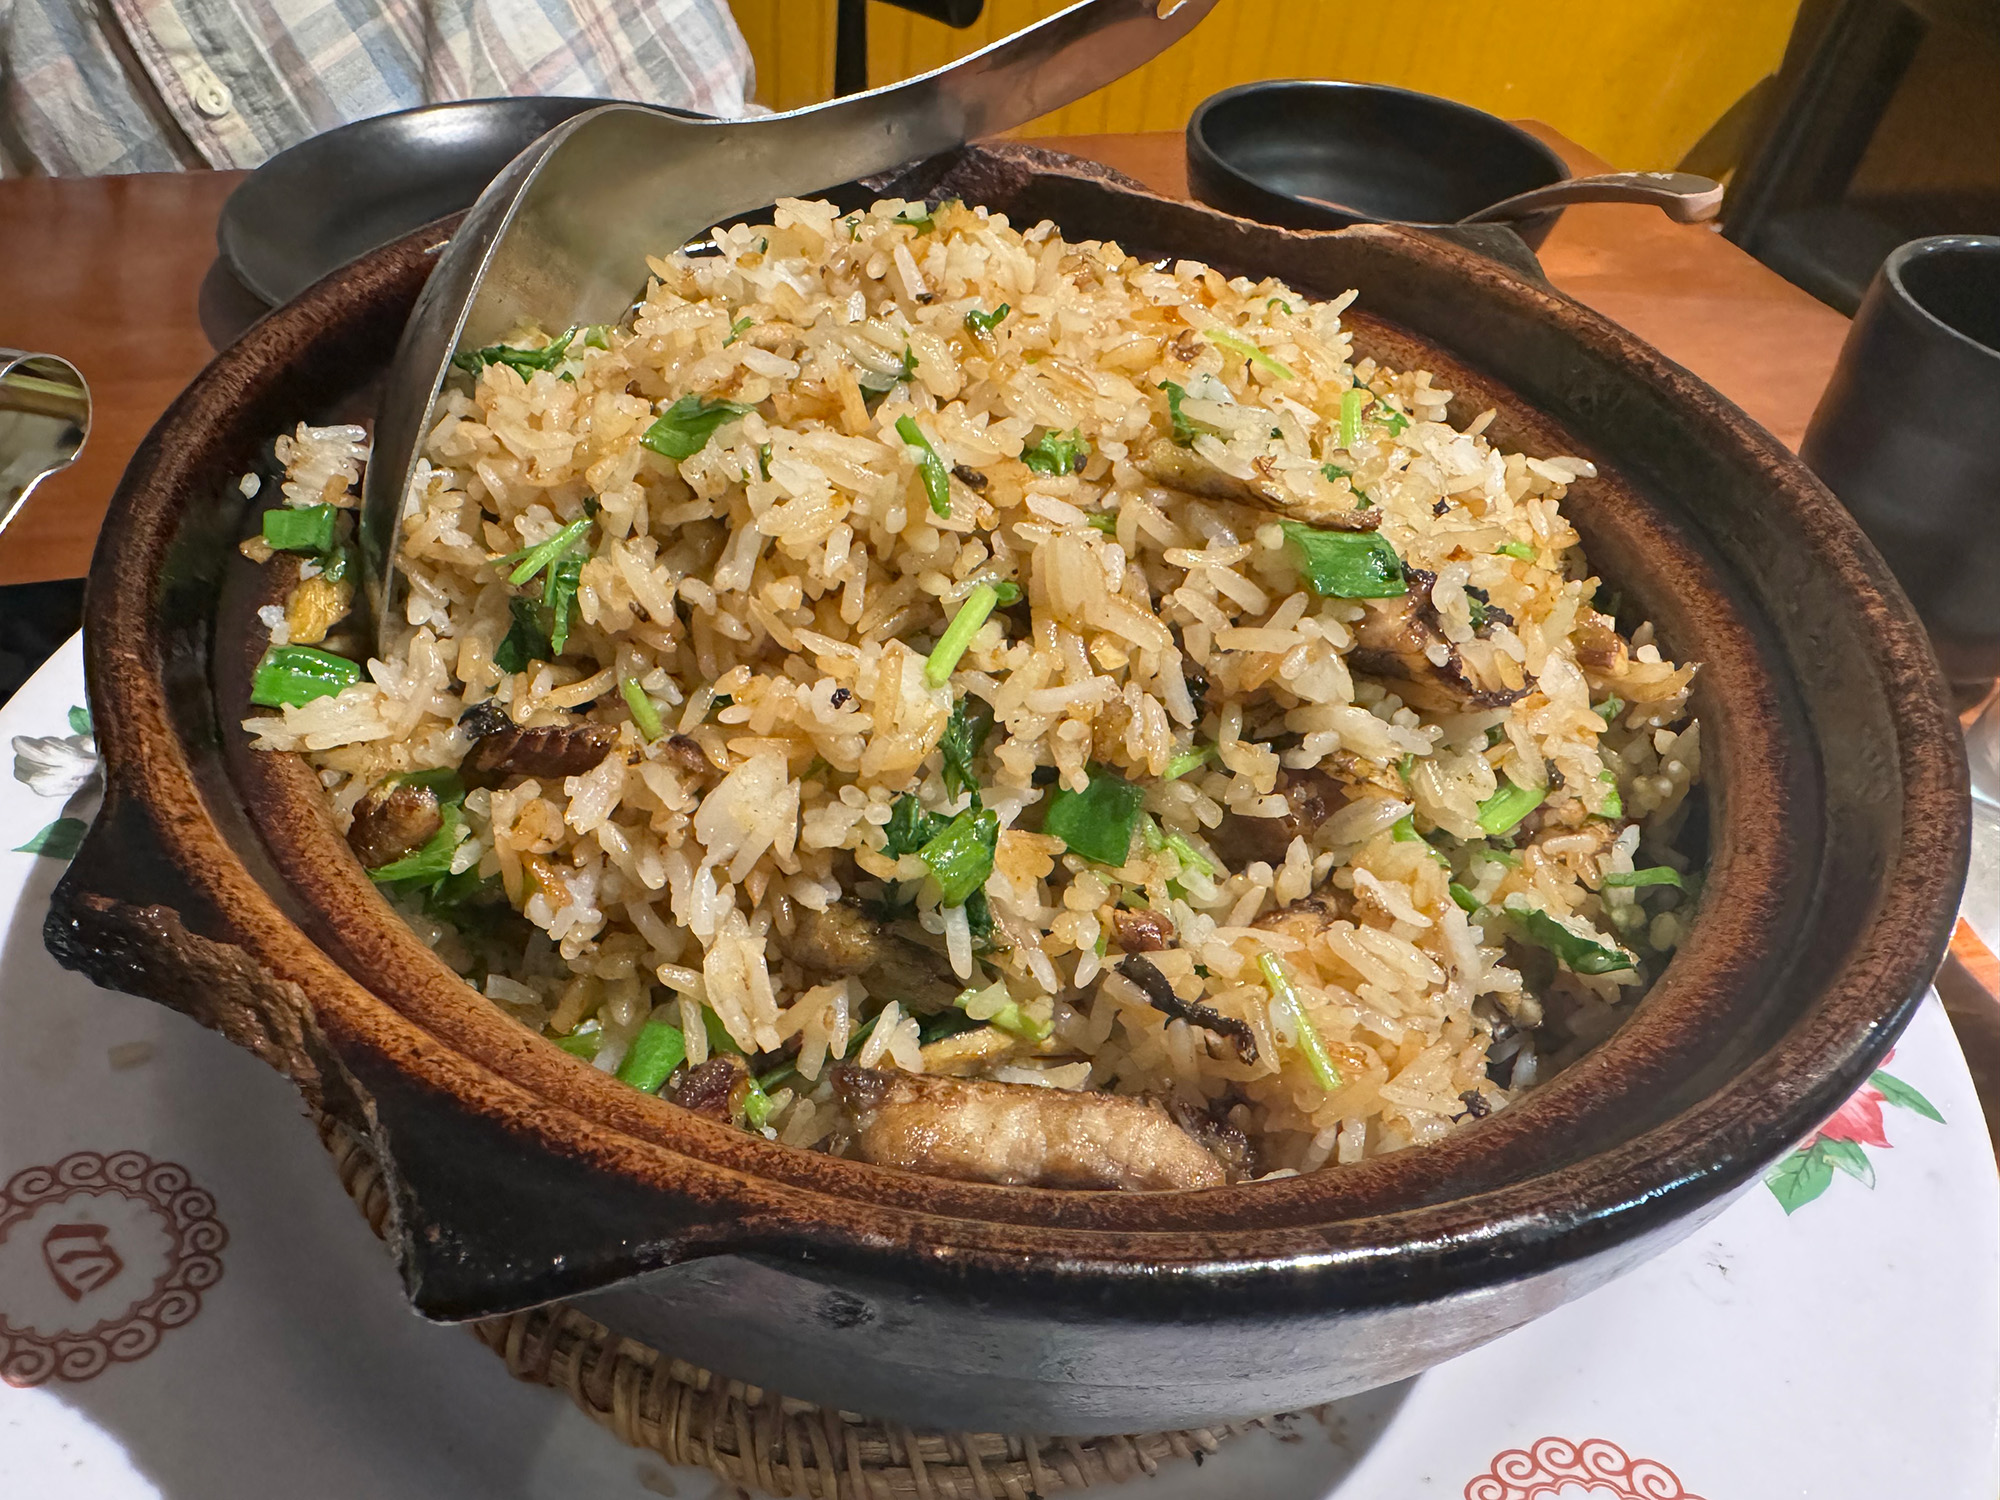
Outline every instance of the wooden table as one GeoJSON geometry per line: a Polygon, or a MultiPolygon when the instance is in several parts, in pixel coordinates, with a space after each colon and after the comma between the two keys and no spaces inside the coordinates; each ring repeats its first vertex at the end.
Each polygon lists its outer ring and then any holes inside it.
{"type": "MultiPolygon", "coordinates": [[[[93,428],[84,452],[72,469],[45,484],[0,542],[0,584],[83,574],[109,496],[139,439],[213,352],[200,318],[205,277],[212,316],[219,278],[211,277],[216,214],[241,174],[215,173],[66,180],[0,180],[0,345],[59,354],[79,365],[94,392],[93,428]]],[[[1571,208],[1545,244],[1540,257],[1554,284],[1630,328],[1718,387],[1787,443],[1796,444],[1835,360],[1847,322],[1705,228],[1675,225],[1652,208],[1607,205],[1571,208]]],[[[1187,195],[1181,137],[1161,134],[1054,138],[1036,142],[1108,163],[1163,193],[1187,195]]],[[[1552,132],[1532,125],[1580,172],[1607,170],[1604,163],[1552,132]]]]}

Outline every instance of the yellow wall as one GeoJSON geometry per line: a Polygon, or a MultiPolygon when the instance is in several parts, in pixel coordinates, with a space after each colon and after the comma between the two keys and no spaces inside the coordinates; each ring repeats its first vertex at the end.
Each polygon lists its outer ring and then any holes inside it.
{"type": "MultiPolygon", "coordinates": [[[[1193,34],[1142,71],[1028,127],[1024,135],[1180,129],[1203,96],[1236,83],[1269,77],[1318,76],[1386,82],[1450,96],[1505,116],[1538,118],[1623,168],[1670,168],[1722,113],[1779,63],[1799,0],[1462,0],[1222,0],[1193,34]]],[[[831,94],[834,0],[733,0],[734,10],[757,58],[760,100],[776,108],[793,108],[831,94]]],[[[1058,9],[1063,0],[989,0],[979,23],[961,33],[880,3],[870,6],[870,79],[877,85],[937,66],[1058,9]]]]}

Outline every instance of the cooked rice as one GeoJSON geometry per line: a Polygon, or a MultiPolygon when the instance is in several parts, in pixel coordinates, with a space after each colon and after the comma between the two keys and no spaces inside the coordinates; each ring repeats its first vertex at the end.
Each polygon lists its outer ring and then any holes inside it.
{"type": "MultiPolygon", "coordinates": [[[[785,201],[768,223],[717,231],[712,253],[665,255],[628,326],[573,341],[558,368],[523,376],[497,362],[443,400],[403,525],[410,643],[345,692],[246,722],[261,749],[306,752],[342,816],[385,777],[460,762],[467,706],[492,699],[523,727],[585,717],[618,730],[617,749],[589,774],[470,793],[455,868],[497,878],[533,937],[500,947],[403,903],[411,922],[509,1014],[553,1037],[597,1026],[596,1066],[613,1071],[649,1016],[683,1027],[691,1065],[708,1056],[703,1009],[763,1068],[790,1057],[764,1132],[791,1145],[842,1148],[828,1060],[923,1071],[923,1018],[852,978],[809,973],[778,952],[802,910],[898,888],[915,909],[903,929],[945,954],[987,1016],[1008,999],[1052,1028],[1040,1043],[1000,1036],[976,1076],[1178,1098],[1210,1107],[1257,1143],[1259,1172],[1314,1170],[1430,1141],[1513,1098],[1607,1034],[1680,937],[1692,901],[1673,887],[1603,888],[1604,875],[1683,860],[1666,846],[1700,766],[1700,729],[1685,713],[1692,668],[1665,658],[1645,624],[1617,644],[1560,501],[1588,462],[1499,451],[1482,436],[1491,413],[1455,429],[1430,374],[1355,359],[1342,308],[1188,262],[1142,264],[1111,243],[1066,243],[1048,222],[1020,232],[986,210],[887,203],[844,219],[827,203],[785,201]],[[1313,594],[1276,514],[1160,486],[1140,461],[1172,428],[1162,382],[1183,387],[1195,459],[1322,506],[1365,493],[1403,562],[1437,576],[1429,596],[1444,637],[1494,680],[1534,689],[1512,706],[1453,712],[1411,706],[1405,683],[1350,664],[1364,602],[1313,594]],[[887,857],[883,830],[900,795],[949,812],[938,742],[957,695],[989,704],[998,725],[979,761],[982,799],[1002,825],[987,894],[995,937],[983,953],[919,856],[887,857]],[[495,666],[515,591],[496,561],[593,514],[567,650],[511,674],[495,666]],[[1159,838],[1137,838],[1123,867],[1090,863],[1038,829],[1055,778],[1079,792],[1096,764],[1137,781],[1159,838]],[[1350,800],[1281,860],[1229,870],[1209,841],[1225,817],[1282,814],[1279,771],[1334,766],[1350,800]],[[1112,915],[1120,904],[1169,918],[1175,945],[1146,955],[1178,995],[1248,1025],[1258,1060],[1156,1008],[1118,966],[1112,915]],[[1509,960],[1526,907],[1640,964],[1607,974],[1509,960]],[[926,684],[925,658],[976,584],[1014,579],[1024,602],[986,620],[944,689],[926,684]],[[689,393],[751,406],[679,464],[640,445],[649,424],[689,393]],[[701,781],[635,725],[619,685],[631,681],[723,774],[701,781]],[[1511,838],[1483,838],[1479,806],[1510,780],[1553,790],[1511,838]],[[934,514],[898,418],[911,418],[957,473],[947,516],[934,514]],[[1257,960],[1275,953],[1338,1077],[1329,1089],[1257,960]],[[1340,444],[1342,395],[1353,385],[1409,418],[1340,444]],[[1256,920],[1321,889],[1341,917],[1304,938],[1256,920]],[[1082,472],[1033,473],[1023,449],[1074,428],[1089,447],[1082,472]],[[1176,755],[1205,744],[1213,757],[1177,780],[1161,779],[1176,755]],[[1010,307],[990,334],[965,319],[1010,307]]],[[[303,427],[280,447],[286,503],[351,505],[365,450],[358,429],[303,427]]]]}

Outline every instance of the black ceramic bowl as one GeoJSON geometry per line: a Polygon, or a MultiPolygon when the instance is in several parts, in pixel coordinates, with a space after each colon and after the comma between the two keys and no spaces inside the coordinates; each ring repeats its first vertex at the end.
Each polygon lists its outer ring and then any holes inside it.
{"type": "MultiPolygon", "coordinates": [[[[1336,229],[1363,222],[1393,222],[1424,227],[1447,225],[1513,195],[1567,179],[1568,168],[1550,147],[1517,126],[1459,102],[1385,85],[1323,80],[1278,80],[1241,85],[1209,97],[1194,112],[1186,131],[1187,173],[1193,197],[1223,211],[1283,227],[1336,229]]],[[[1561,214],[1559,208],[1507,223],[1532,248],[1540,244],[1561,214]]]]}
{"type": "Polygon", "coordinates": [[[285,583],[235,549],[257,520],[237,483],[280,430],[361,410],[434,263],[440,229],[371,253],[272,314],[207,368],[142,444],[113,502],[92,569],[85,634],[89,690],[105,760],[105,806],[52,900],[46,939],[64,963],[192,1014],[288,1072],[312,1105],[365,1139],[385,1170],[391,1240],[417,1311],[455,1321],[567,1298],[611,1328],[767,1390],[939,1429],[1080,1435],[1181,1428],[1313,1404],[1411,1375],[1582,1294],[1692,1231],[1815,1127],[1869,1076],[1924,993],[1954,922],[1969,838],[1962,755],[1920,624],[1846,512],[1786,450],[1719,396],[1605,319],[1537,282],[1431,236],[1383,226],[1295,234],[1152,196],[1084,164],[1009,145],[918,168],[883,189],[900,197],[948,195],[1150,258],[1196,255],[1230,275],[1277,276],[1310,297],[1361,291],[1345,320],[1363,354],[1436,373],[1461,424],[1490,407],[1494,442],[1535,455],[1582,454],[1600,466],[1564,502],[1592,557],[1678,658],[1697,660],[1712,861],[1693,933],[1620,1031],[1526,1099],[1436,1145],[1294,1178],[1187,1193],[1066,1192],[947,1181],[785,1147],[630,1089],[532,1033],[477,996],[394,915],[345,845],[315,775],[298,757],[253,752],[239,726],[262,639],[255,610],[285,583]]]}

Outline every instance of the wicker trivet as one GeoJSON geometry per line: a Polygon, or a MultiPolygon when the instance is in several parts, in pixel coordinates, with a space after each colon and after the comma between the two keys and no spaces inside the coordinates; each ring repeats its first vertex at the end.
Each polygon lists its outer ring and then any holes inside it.
{"type": "MultiPolygon", "coordinates": [[[[1091,1439],[916,1432],[899,1424],[840,1413],[712,1374],[614,1332],[575,1309],[559,1303],[473,1324],[473,1331],[520,1379],[564,1389],[583,1411],[626,1443],[656,1452],[670,1464],[707,1468],[738,1491],[753,1490],[784,1500],[1028,1500],[1155,1473],[1163,1463],[1211,1455],[1225,1438],[1258,1424],[1091,1439]]],[[[318,1128],[345,1188],[380,1237],[389,1203],[379,1170],[366,1142],[345,1127],[322,1116],[318,1128]]]]}

